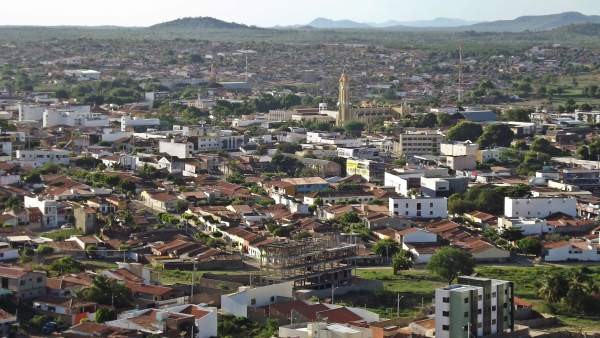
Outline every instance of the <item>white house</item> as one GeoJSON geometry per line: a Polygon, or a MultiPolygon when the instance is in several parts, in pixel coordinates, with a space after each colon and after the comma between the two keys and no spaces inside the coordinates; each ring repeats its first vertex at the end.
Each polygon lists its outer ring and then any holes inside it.
{"type": "Polygon", "coordinates": [[[521,230],[523,235],[527,236],[534,235],[541,235],[547,233],[552,233],[555,231],[555,227],[551,225],[547,224],[545,220],[538,218],[526,218],[522,217],[512,218],[508,218],[498,217],[498,230],[503,231],[509,229],[516,229],[521,230]]]}
{"type": "Polygon", "coordinates": [[[517,198],[505,197],[505,202],[504,215],[509,218],[522,217],[531,218],[529,217],[545,218],[556,213],[562,213],[573,217],[577,217],[576,198],[571,197],[567,198],[557,197],[517,198]]]}
{"type": "Polygon", "coordinates": [[[58,226],[58,205],[57,201],[53,200],[47,200],[40,196],[24,196],[24,208],[37,208],[41,212],[43,216],[42,221],[43,226],[47,228],[54,228],[58,226]]]}
{"type": "Polygon", "coordinates": [[[68,151],[56,149],[52,149],[46,150],[38,149],[36,150],[16,150],[16,159],[20,162],[32,165],[34,167],[38,167],[50,162],[57,164],[68,165],[70,161],[69,156],[70,153],[68,151]]]}
{"type": "Polygon", "coordinates": [[[160,126],[160,120],[157,118],[142,119],[137,117],[132,118],[129,116],[121,116],[121,131],[128,131],[129,128],[142,127],[155,127],[160,126]]]}
{"type": "Polygon", "coordinates": [[[552,242],[544,244],[544,260],[550,262],[578,261],[593,262],[600,262],[600,244],[598,244],[598,239],[592,240],[583,238],[581,239],[572,239],[568,241],[552,242]]]}
{"type": "Polygon", "coordinates": [[[448,214],[447,205],[447,198],[433,198],[419,197],[411,196],[413,197],[397,198],[390,197],[389,202],[390,216],[399,216],[409,218],[422,218],[426,219],[437,218],[447,218],[448,214]]]}
{"type": "Polygon", "coordinates": [[[45,110],[43,114],[42,125],[45,128],[49,128],[63,125],[73,127],[109,127],[109,121],[107,115],[89,112],[67,111],[62,111],[51,109],[49,110],[45,110]]]}
{"type": "Polygon", "coordinates": [[[404,229],[395,233],[395,240],[399,243],[406,243],[410,244],[419,243],[433,243],[437,242],[437,235],[429,230],[414,227],[411,227],[404,229]]]}
{"type": "Polygon", "coordinates": [[[248,314],[248,307],[261,307],[276,303],[278,297],[293,299],[293,281],[282,283],[253,288],[245,286],[239,288],[238,292],[221,296],[221,309],[223,313],[246,318],[248,314]]]}

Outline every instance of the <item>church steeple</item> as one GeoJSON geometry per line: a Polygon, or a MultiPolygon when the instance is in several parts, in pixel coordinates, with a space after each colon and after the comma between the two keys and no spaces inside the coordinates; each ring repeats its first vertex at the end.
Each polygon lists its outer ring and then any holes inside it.
{"type": "Polygon", "coordinates": [[[350,93],[350,79],[344,69],[341,75],[339,82],[339,89],[338,110],[338,114],[336,124],[341,127],[347,122],[351,120],[350,93]]]}

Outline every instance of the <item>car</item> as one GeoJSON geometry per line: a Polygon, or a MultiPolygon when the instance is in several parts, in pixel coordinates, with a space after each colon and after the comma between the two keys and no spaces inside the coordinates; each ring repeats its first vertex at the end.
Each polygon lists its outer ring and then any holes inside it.
{"type": "Polygon", "coordinates": [[[51,321],[44,324],[41,331],[42,331],[43,334],[51,334],[56,331],[58,327],[56,323],[51,321]]]}

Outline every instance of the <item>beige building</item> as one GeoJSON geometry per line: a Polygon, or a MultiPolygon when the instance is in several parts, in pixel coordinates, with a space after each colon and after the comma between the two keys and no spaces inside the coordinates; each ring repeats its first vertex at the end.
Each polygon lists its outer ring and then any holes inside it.
{"type": "Polygon", "coordinates": [[[147,207],[160,212],[174,212],[176,209],[177,203],[179,200],[176,196],[166,192],[154,192],[143,191],[141,194],[141,198],[144,203],[147,207]]]}
{"type": "Polygon", "coordinates": [[[15,266],[0,266],[0,288],[11,291],[17,299],[30,299],[46,295],[46,272],[28,270],[24,268],[15,266]]]}
{"type": "Polygon", "coordinates": [[[438,155],[440,152],[440,145],[443,140],[443,136],[436,131],[417,131],[415,132],[408,132],[398,135],[398,137],[393,144],[393,150],[396,155],[401,156],[430,155],[438,155]]]}
{"type": "Polygon", "coordinates": [[[91,234],[95,232],[97,224],[97,218],[96,216],[97,210],[88,207],[80,206],[75,208],[73,212],[75,221],[75,227],[83,233],[86,234],[91,234]]]}

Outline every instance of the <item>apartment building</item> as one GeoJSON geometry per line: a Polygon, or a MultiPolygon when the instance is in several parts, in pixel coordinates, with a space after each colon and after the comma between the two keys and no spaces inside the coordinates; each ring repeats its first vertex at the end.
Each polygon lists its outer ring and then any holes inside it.
{"type": "Polygon", "coordinates": [[[384,163],[375,161],[367,160],[351,159],[347,159],[346,164],[346,170],[348,176],[355,175],[363,176],[368,182],[383,183],[384,179],[385,169],[384,163]]]}
{"type": "Polygon", "coordinates": [[[389,204],[390,216],[399,216],[409,218],[420,218],[424,219],[445,218],[448,216],[447,203],[447,198],[435,198],[419,197],[411,196],[413,197],[389,198],[389,204]]]}
{"type": "Polygon", "coordinates": [[[465,276],[458,279],[458,284],[436,289],[435,296],[435,307],[436,323],[435,338],[459,338],[482,337],[514,331],[514,309],[513,282],[465,276]]]}
{"type": "Polygon", "coordinates": [[[576,198],[548,197],[526,198],[515,198],[505,197],[504,215],[509,218],[520,217],[529,217],[545,218],[556,213],[561,213],[573,217],[577,217],[576,198]]]}
{"type": "Polygon", "coordinates": [[[443,140],[443,136],[436,131],[419,131],[415,132],[408,132],[400,134],[393,144],[393,151],[395,155],[408,157],[418,155],[438,155],[440,152],[440,145],[443,140]]]}
{"type": "Polygon", "coordinates": [[[28,164],[34,167],[39,167],[47,163],[52,163],[64,165],[68,165],[70,162],[69,156],[69,152],[65,150],[53,149],[44,150],[42,149],[38,149],[36,150],[16,150],[16,159],[20,162],[24,164],[28,164]]]}

